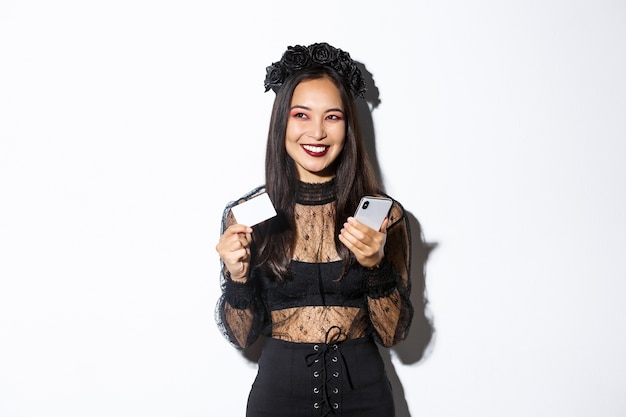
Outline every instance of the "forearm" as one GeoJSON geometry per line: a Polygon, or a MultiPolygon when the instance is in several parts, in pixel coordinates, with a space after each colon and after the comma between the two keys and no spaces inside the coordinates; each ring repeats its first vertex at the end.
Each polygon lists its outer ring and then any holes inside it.
{"type": "Polygon", "coordinates": [[[224,282],[223,289],[223,293],[219,301],[218,308],[218,322],[221,323],[220,327],[224,335],[231,343],[240,348],[245,348],[254,342],[260,333],[263,319],[262,309],[254,288],[249,282],[237,282],[227,277],[224,282]]]}
{"type": "Polygon", "coordinates": [[[377,338],[382,345],[388,347],[395,345],[405,338],[412,318],[413,310],[409,297],[408,289],[400,284],[399,274],[395,273],[388,262],[383,261],[379,268],[365,270],[367,301],[370,321],[377,338]]]}

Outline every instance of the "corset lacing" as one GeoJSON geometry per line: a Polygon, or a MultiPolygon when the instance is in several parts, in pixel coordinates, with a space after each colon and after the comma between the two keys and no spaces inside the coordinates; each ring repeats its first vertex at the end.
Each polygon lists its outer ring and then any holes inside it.
{"type": "Polygon", "coordinates": [[[351,381],[345,359],[340,348],[343,333],[340,327],[336,326],[331,326],[327,332],[324,344],[316,344],[313,346],[314,352],[305,357],[308,366],[312,367],[316,364],[321,364],[321,371],[315,370],[313,373],[314,378],[321,378],[322,385],[314,388],[314,394],[322,393],[323,399],[319,402],[315,402],[313,406],[317,409],[323,408],[324,404],[328,405],[328,410],[321,415],[326,416],[332,413],[334,415],[339,406],[339,401],[331,402],[331,396],[340,394],[338,384],[332,384],[333,381],[339,379],[341,373],[337,369],[337,365],[346,378],[350,389],[354,389],[351,381]],[[330,335],[332,331],[338,331],[332,336],[330,335]]]}

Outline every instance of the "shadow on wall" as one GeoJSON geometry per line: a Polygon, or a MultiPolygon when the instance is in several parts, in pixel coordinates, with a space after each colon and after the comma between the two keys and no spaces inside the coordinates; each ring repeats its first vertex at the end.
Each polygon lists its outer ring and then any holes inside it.
{"type": "MultiPolygon", "coordinates": [[[[426,287],[426,264],[432,251],[436,248],[437,244],[428,242],[424,238],[423,231],[420,223],[414,215],[406,211],[409,220],[411,239],[411,268],[410,273],[411,287],[411,301],[414,308],[414,315],[407,338],[392,349],[401,363],[409,365],[418,363],[426,359],[432,350],[432,344],[434,333],[433,318],[429,309],[426,287]]],[[[374,82],[372,75],[363,64],[358,64],[360,69],[366,81],[368,88],[364,100],[357,101],[357,105],[366,149],[376,175],[384,190],[384,178],[377,159],[375,131],[371,114],[381,103],[379,91],[374,82]]],[[[379,349],[385,363],[388,378],[392,386],[396,410],[396,417],[411,417],[406,400],[405,392],[391,359],[391,350],[380,347],[379,349]]]]}
{"type": "MultiPolygon", "coordinates": [[[[432,343],[435,330],[433,324],[433,319],[428,308],[428,303],[426,287],[426,263],[432,251],[436,248],[437,244],[427,242],[424,238],[420,223],[414,215],[406,211],[409,222],[411,238],[411,267],[410,271],[411,289],[411,301],[414,308],[414,315],[407,339],[391,349],[379,348],[382,357],[386,367],[387,375],[392,387],[396,409],[395,417],[411,417],[406,399],[405,392],[391,359],[392,349],[402,364],[410,365],[418,363],[426,359],[432,350],[432,343]]],[[[377,178],[384,188],[383,176],[377,159],[375,133],[371,113],[381,102],[379,92],[370,73],[363,64],[357,63],[366,81],[368,88],[364,100],[357,99],[357,109],[366,149],[377,178]]],[[[241,352],[248,361],[258,362],[265,339],[260,337],[255,343],[241,352]]]]}
{"type": "MultiPolygon", "coordinates": [[[[432,351],[435,329],[433,325],[433,318],[429,309],[426,286],[426,264],[431,252],[436,248],[437,244],[424,241],[420,223],[410,212],[406,212],[411,230],[411,270],[410,277],[412,286],[410,299],[414,309],[414,314],[407,338],[403,341],[390,349],[379,348],[382,357],[387,371],[387,375],[392,387],[396,410],[395,417],[411,417],[407,402],[405,390],[398,376],[391,358],[391,349],[402,364],[412,365],[426,360],[432,351]]],[[[412,392],[411,397],[415,398],[416,394],[412,392]]]]}

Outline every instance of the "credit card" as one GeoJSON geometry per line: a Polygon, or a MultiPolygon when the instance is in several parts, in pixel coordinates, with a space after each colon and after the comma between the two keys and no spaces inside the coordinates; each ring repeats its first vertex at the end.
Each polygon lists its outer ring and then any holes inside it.
{"type": "Polygon", "coordinates": [[[267,193],[263,193],[251,199],[232,207],[231,210],[238,224],[242,224],[251,227],[268,219],[273,217],[277,214],[273,205],[267,193]]]}

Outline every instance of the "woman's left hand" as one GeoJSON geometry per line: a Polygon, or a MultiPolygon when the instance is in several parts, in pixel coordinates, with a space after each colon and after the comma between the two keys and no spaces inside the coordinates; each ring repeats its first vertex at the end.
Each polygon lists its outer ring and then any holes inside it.
{"type": "Polygon", "coordinates": [[[370,268],[378,266],[384,257],[384,248],[386,241],[386,229],[388,222],[387,217],[383,222],[379,232],[359,222],[352,217],[349,217],[340,232],[339,239],[355,256],[357,260],[363,267],[370,268]]]}

